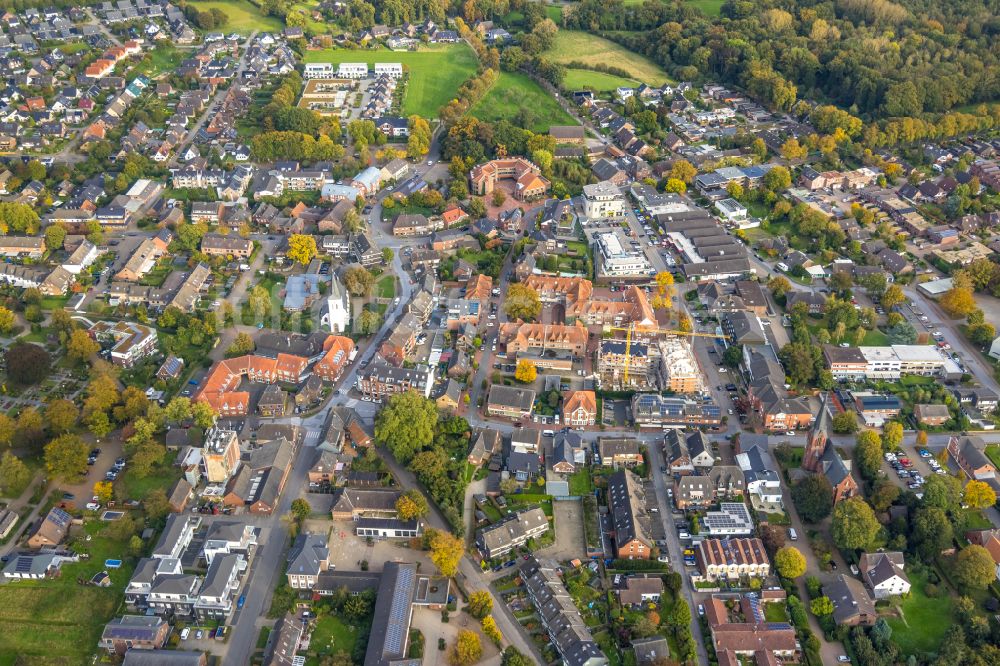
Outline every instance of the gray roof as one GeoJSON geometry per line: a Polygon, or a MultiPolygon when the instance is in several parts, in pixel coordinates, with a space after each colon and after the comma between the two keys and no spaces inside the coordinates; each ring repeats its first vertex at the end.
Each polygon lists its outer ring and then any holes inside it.
{"type": "Polygon", "coordinates": [[[383,569],[367,648],[363,666],[399,666],[408,665],[419,666],[421,659],[405,660],[411,616],[411,607],[416,590],[418,577],[416,564],[410,563],[387,562],[383,569]]]}
{"type": "Polygon", "coordinates": [[[873,618],[876,611],[872,600],[860,581],[851,577],[841,574],[832,581],[823,586],[823,592],[833,602],[834,608],[833,618],[839,624],[846,622],[860,614],[865,614],[873,618]]]}
{"type": "Polygon", "coordinates": [[[326,536],[321,534],[304,533],[298,537],[288,557],[289,564],[288,569],[289,574],[317,575],[321,569],[321,563],[329,559],[329,552],[326,536]]]}
{"type": "Polygon", "coordinates": [[[239,566],[242,556],[237,554],[222,554],[213,558],[212,563],[209,567],[199,594],[208,597],[223,597],[226,593],[226,589],[233,571],[239,566]]]}

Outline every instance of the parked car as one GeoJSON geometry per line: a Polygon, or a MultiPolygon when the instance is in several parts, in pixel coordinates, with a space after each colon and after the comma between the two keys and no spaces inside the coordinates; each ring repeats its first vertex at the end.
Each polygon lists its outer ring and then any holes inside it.
{"type": "Polygon", "coordinates": [[[181,640],[187,640],[189,636],[191,631],[189,627],[185,627],[181,632],[180,636],[181,640]]]}

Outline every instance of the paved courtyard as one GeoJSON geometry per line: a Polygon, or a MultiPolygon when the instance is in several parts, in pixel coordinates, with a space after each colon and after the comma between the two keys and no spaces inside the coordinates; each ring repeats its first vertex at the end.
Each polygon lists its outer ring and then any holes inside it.
{"type": "Polygon", "coordinates": [[[407,540],[375,540],[369,543],[367,539],[354,535],[354,523],[350,521],[342,521],[309,519],[305,524],[305,529],[313,533],[329,533],[330,565],[338,570],[355,571],[361,570],[361,561],[368,561],[369,571],[381,571],[386,561],[411,562],[421,563],[421,570],[427,572],[435,571],[426,552],[409,548],[407,540]]]}

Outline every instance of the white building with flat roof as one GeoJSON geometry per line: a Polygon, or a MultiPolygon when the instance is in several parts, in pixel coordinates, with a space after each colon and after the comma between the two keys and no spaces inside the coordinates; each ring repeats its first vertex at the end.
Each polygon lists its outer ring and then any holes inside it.
{"type": "Polygon", "coordinates": [[[340,63],[337,72],[337,78],[354,79],[362,79],[368,77],[369,69],[367,63],[340,63]]]}
{"type": "Polygon", "coordinates": [[[596,219],[622,216],[626,210],[625,201],[619,188],[610,181],[603,181],[598,183],[585,185],[583,191],[585,206],[585,215],[591,219],[596,219]]]}
{"type": "Polygon", "coordinates": [[[733,198],[727,198],[716,202],[715,207],[723,219],[730,222],[734,222],[746,219],[748,213],[748,209],[733,198]]]}
{"type": "Polygon", "coordinates": [[[332,63],[327,62],[325,63],[307,63],[304,67],[304,78],[308,80],[311,79],[332,79],[337,78],[337,71],[332,63]]]}
{"type": "Polygon", "coordinates": [[[651,265],[645,256],[637,251],[627,250],[618,232],[607,232],[594,235],[594,240],[600,251],[600,260],[599,275],[605,277],[635,276],[652,274],[653,270],[651,265]]]}
{"type": "Polygon", "coordinates": [[[904,375],[939,376],[952,376],[961,374],[961,369],[951,358],[940,349],[931,345],[894,345],[877,347],[859,347],[858,350],[864,358],[867,366],[865,373],[866,379],[898,379],[904,375]]]}
{"type": "Polygon", "coordinates": [[[403,74],[403,65],[400,63],[374,63],[374,72],[376,77],[384,75],[391,77],[389,78],[397,79],[401,78],[403,74]]]}

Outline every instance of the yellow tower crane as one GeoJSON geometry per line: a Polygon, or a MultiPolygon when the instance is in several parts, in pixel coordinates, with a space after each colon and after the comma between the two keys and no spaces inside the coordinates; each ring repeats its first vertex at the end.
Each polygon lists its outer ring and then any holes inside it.
{"type": "MultiPolygon", "coordinates": [[[[725,334],[703,333],[666,329],[654,328],[642,326],[638,332],[651,334],[670,335],[694,337],[725,338],[725,334]]],[[[634,323],[626,327],[619,327],[611,326],[608,330],[617,331],[626,331],[625,363],[623,377],[625,385],[628,385],[629,375],[630,354],[631,340],[636,327],[634,323]]]]}

